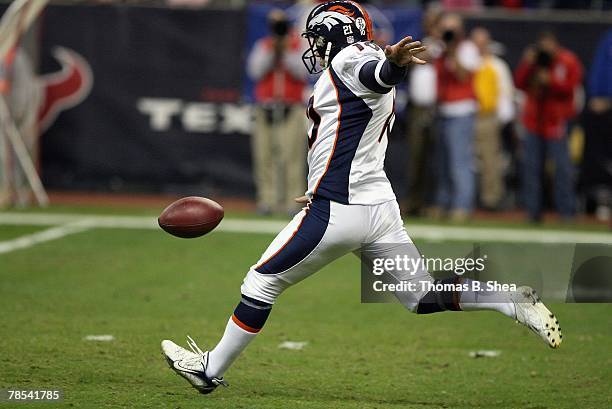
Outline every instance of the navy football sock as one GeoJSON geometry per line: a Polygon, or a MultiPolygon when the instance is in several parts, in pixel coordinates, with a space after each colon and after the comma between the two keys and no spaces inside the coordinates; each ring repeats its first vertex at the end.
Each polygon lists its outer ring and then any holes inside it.
{"type": "Polygon", "coordinates": [[[434,281],[434,284],[451,284],[455,287],[454,289],[438,291],[434,290],[428,292],[420,300],[416,310],[417,314],[426,314],[444,311],[467,311],[490,310],[498,311],[514,319],[516,315],[514,304],[511,299],[511,292],[505,291],[498,291],[484,290],[485,286],[480,283],[470,279],[456,276],[454,277],[434,281]],[[476,287],[473,283],[480,284],[476,287]]]}
{"type": "Polygon", "coordinates": [[[248,332],[256,333],[260,331],[263,327],[271,311],[272,305],[253,299],[242,294],[242,299],[235,309],[232,318],[235,323],[248,332]]]}
{"type": "MultiPolygon", "coordinates": [[[[443,290],[441,291],[431,290],[422,297],[417,306],[416,314],[426,314],[450,310],[451,311],[460,311],[461,309],[459,305],[460,292],[452,290],[448,291],[443,290]]],[[[454,277],[447,278],[440,280],[435,280],[433,285],[442,284],[450,284],[455,285],[460,284],[460,279],[459,275],[454,277]]]]}

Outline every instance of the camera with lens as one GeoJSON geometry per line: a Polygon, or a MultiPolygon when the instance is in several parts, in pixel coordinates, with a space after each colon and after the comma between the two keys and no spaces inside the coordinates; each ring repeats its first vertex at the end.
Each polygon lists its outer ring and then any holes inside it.
{"type": "Polygon", "coordinates": [[[547,51],[540,48],[539,47],[536,51],[536,54],[535,63],[538,67],[545,68],[549,68],[552,64],[553,58],[551,54],[547,51]]]}
{"type": "Polygon", "coordinates": [[[270,23],[270,30],[274,35],[279,37],[283,37],[287,35],[289,30],[289,24],[287,20],[281,19],[283,20],[277,20],[270,23]]]}
{"type": "Polygon", "coordinates": [[[456,39],[457,35],[455,31],[453,30],[445,30],[442,35],[442,41],[443,39],[444,43],[449,44],[453,42],[456,39]]]}

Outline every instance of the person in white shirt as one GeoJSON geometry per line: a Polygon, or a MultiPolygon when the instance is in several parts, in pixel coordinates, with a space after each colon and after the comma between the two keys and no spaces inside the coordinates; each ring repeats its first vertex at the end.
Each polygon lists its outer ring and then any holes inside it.
{"type": "Polygon", "coordinates": [[[475,201],[474,121],[478,106],[473,87],[473,77],[480,64],[480,55],[475,45],[465,38],[462,19],[457,14],[448,14],[442,17],[440,24],[444,46],[442,54],[435,60],[438,110],[436,124],[436,130],[438,137],[436,145],[436,168],[438,172],[435,197],[436,211],[433,215],[449,215],[452,221],[463,222],[472,214],[475,201]]]}
{"type": "MultiPolygon", "coordinates": [[[[432,157],[434,153],[435,141],[436,87],[436,72],[434,66],[430,64],[414,65],[409,72],[408,86],[409,98],[409,107],[407,111],[407,140],[409,152],[409,157],[407,163],[407,196],[402,209],[406,214],[414,216],[421,216],[425,214],[433,199],[432,195],[435,190],[435,181],[432,157]]],[[[430,62],[439,57],[443,48],[439,26],[439,21],[442,15],[441,8],[430,8],[423,15],[423,29],[425,36],[421,41],[428,49],[419,57],[426,61],[430,62]]]]}

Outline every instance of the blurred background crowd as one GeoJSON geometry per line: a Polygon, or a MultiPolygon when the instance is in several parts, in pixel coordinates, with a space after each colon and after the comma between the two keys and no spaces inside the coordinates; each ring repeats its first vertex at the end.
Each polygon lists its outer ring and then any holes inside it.
{"type": "MultiPolygon", "coordinates": [[[[573,221],[578,207],[584,212],[588,203],[602,220],[608,219],[611,194],[610,164],[612,159],[612,132],[603,124],[611,119],[610,100],[612,88],[612,30],[602,35],[587,73],[577,54],[561,43],[553,29],[544,26],[523,50],[517,63],[512,68],[505,59],[506,46],[492,37],[488,29],[475,24],[468,30],[456,8],[482,7],[482,2],[426,2],[422,20],[422,41],[429,47],[425,57],[431,64],[413,67],[407,79],[406,101],[396,115],[405,124],[395,138],[405,138],[408,154],[404,161],[405,183],[400,189],[404,213],[413,216],[447,217],[454,222],[465,222],[477,208],[493,212],[523,207],[530,222],[540,222],[545,208],[555,209],[563,221],[573,221]],[[579,179],[581,161],[583,174],[601,177],[579,179]],[[583,195],[578,206],[576,194],[578,187],[583,195]],[[599,155],[599,167],[588,159],[599,155]]],[[[292,189],[303,179],[299,158],[304,152],[291,144],[304,145],[287,136],[298,132],[300,125],[288,112],[298,112],[303,102],[298,96],[309,83],[300,64],[299,28],[290,31],[290,16],[276,8],[269,15],[270,34],[256,44],[249,57],[249,76],[257,83],[258,123],[254,136],[259,210],[263,212],[292,210],[288,201],[300,191],[292,189]],[[274,132],[278,133],[278,151],[292,151],[300,155],[283,154],[276,156],[289,184],[275,191],[288,193],[276,202],[269,193],[273,160],[270,155],[274,132]],[[275,109],[285,113],[273,120],[275,109]],[[267,128],[262,123],[279,125],[267,128]]],[[[484,2],[505,7],[569,6],[552,2],[501,2],[484,2]]],[[[378,43],[388,43],[383,33],[379,33],[378,43]]]]}
{"type": "MultiPolygon", "coordinates": [[[[305,190],[306,106],[314,79],[302,64],[303,41],[299,36],[307,13],[316,1],[284,2],[228,0],[169,0],[123,5],[111,0],[48,7],[36,34],[28,35],[4,60],[0,74],[0,91],[5,95],[31,155],[41,172],[44,185],[53,190],[137,192],[236,196],[254,200],[258,213],[293,213],[298,205],[292,200],[305,190]],[[61,99],[60,108],[44,107],[62,92],[54,81],[60,66],[66,76],[68,67],[76,67],[72,85],[80,89],[61,99]],[[86,32],[81,40],[62,27],[83,12],[82,26],[99,24],[96,34],[86,32]],[[105,22],[114,25],[116,40],[99,37],[105,22]],[[31,112],[39,111],[39,124],[33,128],[31,112]],[[123,112],[113,116],[113,110],[134,111],[135,119],[123,112]],[[120,147],[111,141],[120,129],[120,147]],[[55,123],[41,114],[51,110],[55,123]],[[84,89],[91,75],[94,89],[84,89]],[[146,33],[171,39],[157,40],[146,33]],[[32,91],[33,83],[44,85],[32,91]],[[130,149],[142,155],[130,156],[130,149]]],[[[387,170],[405,215],[464,222],[476,215],[503,215],[521,211],[530,222],[539,222],[551,212],[564,221],[571,222],[578,216],[609,222],[612,203],[612,14],[612,1],[497,0],[448,0],[444,1],[364,1],[375,25],[375,41],[384,45],[411,33],[429,47],[424,57],[430,64],[412,68],[397,95],[394,131],[390,137],[387,170]]],[[[11,149],[4,146],[0,205],[26,203],[28,195],[15,186],[29,186],[20,166],[9,158],[11,149]]]]}
{"type": "MultiPolygon", "coordinates": [[[[407,7],[426,7],[432,4],[438,4],[448,10],[453,9],[476,9],[499,7],[505,9],[566,9],[575,10],[582,9],[605,10],[612,9],[612,2],[608,0],[441,0],[368,0],[359,3],[381,6],[392,4],[400,4],[407,7]]],[[[300,3],[300,1],[233,0],[118,0],[88,0],[93,3],[115,3],[119,2],[126,3],[184,6],[203,7],[244,7],[254,3],[263,3],[268,4],[273,3],[285,5],[292,3],[300,3]]]]}

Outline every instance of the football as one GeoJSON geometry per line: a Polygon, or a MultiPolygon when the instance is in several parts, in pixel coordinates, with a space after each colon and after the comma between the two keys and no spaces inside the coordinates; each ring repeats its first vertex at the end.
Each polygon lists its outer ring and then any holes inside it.
{"type": "Polygon", "coordinates": [[[168,233],[177,237],[186,238],[193,238],[202,236],[210,232],[220,223],[224,216],[224,208],[216,202],[206,198],[194,196],[190,196],[177,200],[164,209],[158,219],[158,223],[161,228],[168,233]]]}

